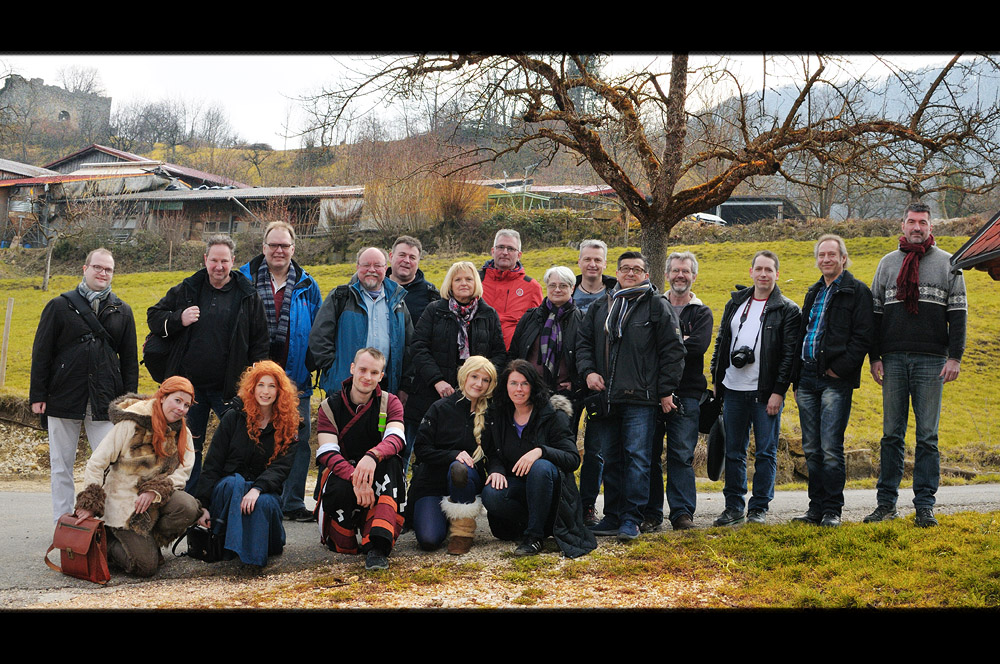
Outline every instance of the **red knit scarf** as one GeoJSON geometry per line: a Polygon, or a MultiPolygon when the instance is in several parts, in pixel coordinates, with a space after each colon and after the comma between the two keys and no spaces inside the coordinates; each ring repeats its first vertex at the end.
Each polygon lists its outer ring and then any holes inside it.
{"type": "Polygon", "coordinates": [[[929,248],[936,243],[932,234],[924,242],[918,244],[909,242],[904,235],[899,238],[899,250],[907,254],[904,259],[896,281],[897,291],[896,298],[904,303],[906,310],[912,314],[918,314],[919,290],[919,262],[929,248]]]}

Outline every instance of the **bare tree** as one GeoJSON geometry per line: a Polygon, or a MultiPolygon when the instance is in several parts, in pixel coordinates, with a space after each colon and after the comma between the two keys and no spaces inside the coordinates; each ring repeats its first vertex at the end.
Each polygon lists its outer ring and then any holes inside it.
{"type": "MultiPolygon", "coordinates": [[[[559,150],[569,150],[585,160],[615,192],[643,229],[641,246],[651,265],[663,265],[670,230],[684,217],[725,202],[742,182],[758,177],[777,175],[797,177],[781,168],[801,153],[825,163],[860,153],[859,164],[899,164],[899,172],[921,173],[910,164],[915,156],[945,154],[973,136],[982,137],[986,146],[995,138],[1000,113],[995,99],[984,103],[955,94],[949,73],[957,70],[960,60],[955,58],[927,82],[899,76],[900,87],[917,103],[879,109],[853,103],[859,96],[859,79],[848,61],[826,55],[774,56],[763,59],[767,79],[762,93],[751,93],[725,60],[693,68],[686,53],[672,54],[668,71],[657,71],[653,64],[621,73],[610,73],[606,61],[579,54],[530,55],[432,54],[377,59],[373,69],[348,85],[325,90],[321,97],[337,110],[321,125],[325,128],[361,103],[383,106],[398,99],[423,95],[429,86],[444,82],[465,94],[455,127],[492,125],[502,144],[481,143],[458,156],[472,156],[456,169],[496,160],[530,146],[538,146],[550,161],[559,150]],[[709,89],[730,91],[734,112],[722,116],[714,108],[694,107],[692,93],[709,89]],[[806,112],[813,94],[827,88],[842,101],[831,111],[806,112]],[[691,135],[692,124],[714,125],[714,134],[691,135]],[[774,93],[774,77],[796,84],[774,93]]],[[[985,75],[997,71],[990,58],[978,58],[962,66],[985,75]]],[[[991,162],[997,158],[982,148],[975,157],[991,162]]],[[[653,269],[650,276],[662,287],[662,271],[653,269]]],[[[931,191],[925,183],[912,190],[931,191]]]]}
{"type": "Polygon", "coordinates": [[[98,69],[91,67],[73,65],[58,69],[57,77],[63,88],[72,93],[80,93],[102,95],[106,95],[98,69]]]}

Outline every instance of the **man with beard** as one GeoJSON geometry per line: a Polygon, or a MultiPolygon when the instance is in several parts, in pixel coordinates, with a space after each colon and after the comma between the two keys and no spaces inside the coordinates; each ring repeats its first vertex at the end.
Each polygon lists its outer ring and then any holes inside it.
{"type": "Polygon", "coordinates": [[[677,390],[678,410],[658,419],[653,438],[652,468],[650,474],[650,499],[644,512],[641,530],[645,533],[659,529],[663,516],[664,484],[660,462],[666,433],[667,457],[667,473],[666,496],[669,508],[669,519],[674,530],[694,528],[693,517],[696,505],[696,484],[693,466],[694,452],[698,440],[699,402],[707,387],[707,382],[704,376],[704,356],[712,340],[713,316],[710,308],[697,298],[691,289],[698,276],[698,260],[693,252],[674,252],[667,258],[665,276],[668,299],[679,319],[682,337],[686,351],[683,374],[677,390]]]}
{"type": "Polygon", "coordinates": [[[957,379],[965,344],[967,309],[966,291],[962,271],[951,271],[950,254],[936,247],[930,220],[930,209],[926,204],[912,203],[904,211],[899,248],[883,257],[878,265],[871,289],[874,301],[875,333],[870,358],[872,378],[883,388],[883,436],[881,440],[881,465],[877,488],[877,508],[863,520],[868,523],[897,519],[896,502],[904,468],[904,442],[911,399],[916,422],[916,443],[913,476],[914,505],[916,509],[915,526],[926,527],[937,526],[933,511],[939,478],[938,430],[944,384],[957,379]]]}

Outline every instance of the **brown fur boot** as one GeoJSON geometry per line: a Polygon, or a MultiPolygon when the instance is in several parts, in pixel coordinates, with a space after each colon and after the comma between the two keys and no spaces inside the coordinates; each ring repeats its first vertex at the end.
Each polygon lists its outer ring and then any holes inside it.
{"type": "Polygon", "coordinates": [[[482,505],[481,500],[477,497],[475,502],[470,504],[462,504],[450,502],[447,498],[443,498],[441,504],[442,510],[449,521],[449,540],[447,550],[450,555],[462,555],[469,552],[473,544],[476,527],[476,516],[480,513],[482,505]]]}

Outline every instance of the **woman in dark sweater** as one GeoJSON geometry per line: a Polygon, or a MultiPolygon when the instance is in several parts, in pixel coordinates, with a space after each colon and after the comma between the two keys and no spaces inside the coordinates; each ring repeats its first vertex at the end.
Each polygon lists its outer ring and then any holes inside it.
{"type": "Polygon", "coordinates": [[[281,554],[285,541],[280,500],[283,484],[291,469],[299,424],[297,391],[279,365],[267,359],[254,364],[244,372],[233,407],[224,415],[213,438],[194,494],[208,509],[203,509],[199,523],[224,537],[224,548],[247,564],[263,567],[269,555],[281,554]]]}
{"type": "Polygon", "coordinates": [[[482,433],[486,425],[487,404],[496,384],[497,373],[491,361],[483,356],[471,356],[458,371],[459,391],[437,401],[430,407],[422,420],[415,444],[415,462],[409,500],[414,503],[413,526],[418,542],[424,550],[433,550],[439,547],[450,531],[448,553],[455,555],[467,553],[472,546],[476,525],[475,519],[481,510],[480,494],[486,477],[484,453],[481,444],[482,433]]]}
{"type": "Polygon", "coordinates": [[[516,556],[534,555],[540,553],[545,537],[553,535],[562,552],[569,557],[581,556],[596,547],[594,536],[583,524],[582,506],[573,473],[581,462],[569,421],[572,410],[569,400],[559,394],[548,399],[548,391],[534,366],[526,360],[517,359],[510,362],[500,379],[491,420],[484,433],[483,446],[487,456],[488,478],[482,494],[482,501],[487,510],[491,529],[496,538],[511,540],[522,539],[522,543],[513,551],[516,556]]]}

